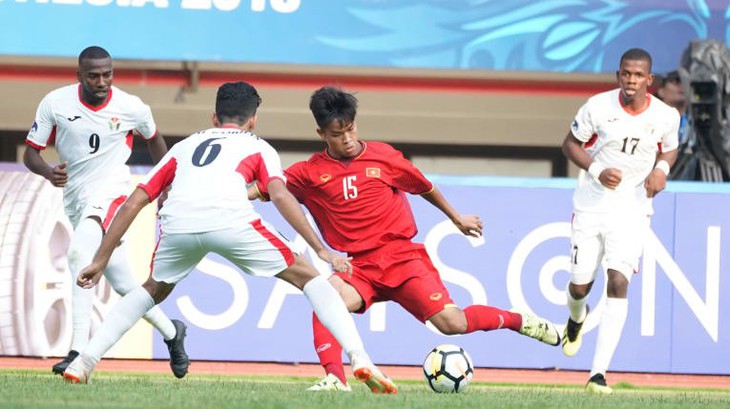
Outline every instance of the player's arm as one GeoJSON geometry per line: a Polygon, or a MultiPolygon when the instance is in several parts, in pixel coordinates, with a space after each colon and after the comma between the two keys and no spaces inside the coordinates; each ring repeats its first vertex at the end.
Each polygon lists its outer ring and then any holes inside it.
{"type": "Polygon", "coordinates": [[[83,288],[92,288],[98,283],[102,275],[105,270],[114,249],[118,246],[119,242],[141,210],[151,201],[146,191],[139,187],[137,187],[120,208],[113,220],[102,240],[98,250],[91,264],[81,271],[77,280],[77,285],[83,288]]]}
{"type": "Polygon", "coordinates": [[[621,181],[622,175],[620,169],[610,168],[606,168],[594,161],[592,157],[586,152],[583,146],[583,142],[575,137],[571,130],[568,132],[562,145],[562,151],[569,160],[582,169],[586,170],[591,175],[595,178],[604,186],[610,189],[615,189],[621,181]]]}
{"type": "Polygon", "coordinates": [[[644,184],[647,192],[647,197],[653,197],[666,188],[666,180],[671,168],[675,162],[678,156],[678,150],[675,149],[668,152],[663,152],[657,155],[657,160],[654,168],[647,177],[644,184]]]}
{"type": "Polygon", "coordinates": [[[477,215],[462,215],[453,208],[439,189],[434,186],[431,191],[421,194],[423,198],[440,210],[450,219],[463,234],[474,237],[479,237],[482,235],[483,223],[477,215]]]}
{"type": "Polygon", "coordinates": [[[164,156],[167,152],[167,146],[163,138],[158,131],[154,136],[146,141],[148,150],[152,159],[155,164],[159,162],[164,156]]]}
{"type": "Polygon", "coordinates": [[[51,166],[41,157],[39,149],[30,145],[26,145],[25,151],[23,157],[23,161],[25,165],[30,171],[43,177],[51,182],[56,187],[64,187],[68,181],[67,162],[51,166]]]}
{"type": "Polygon", "coordinates": [[[321,259],[331,264],[336,271],[346,271],[350,272],[352,267],[349,262],[349,258],[342,257],[327,249],[316,234],[308,222],[299,204],[295,198],[288,190],[284,182],[279,179],[272,179],[267,186],[269,197],[271,201],[284,218],[305,240],[312,248],[321,259]]]}

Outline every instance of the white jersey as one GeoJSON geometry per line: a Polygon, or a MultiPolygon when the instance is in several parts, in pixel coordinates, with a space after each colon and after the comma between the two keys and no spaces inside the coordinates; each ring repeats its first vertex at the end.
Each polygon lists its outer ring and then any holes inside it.
{"type": "Polygon", "coordinates": [[[146,191],[152,200],[156,198],[167,186],[171,186],[168,196],[159,212],[162,222],[162,230],[166,233],[203,233],[231,227],[232,223],[248,223],[260,218],[247,196],[247,184],[257,180],[265,184],[274,178],[285,180],[278,154],[267,142],[253,134],[236,128],[212,128],[195,134],[174,145],[138,186],[146,191]]]}
{"type": "Polygon", "coordinates": [[[622,170],[622,180],[615,190],[607,189],[594,177],[582,170],[578,178],[578,184],[573,197],[574,210],[579,211],[602,212],[630,207],[652,214],[651,199],[646,196],[644,181],[655,165],[657,154],[677,149],[678,143],[678,131],[680,120],[678,111],[659,100],[650,96],[648,106],[645,110],[637,114],[628,113],[621,104],[619,88],[592,96],[579,110],[571,126],[572,134],[579,140],[583,142],[587,153],[598,163],[607,168],[616,168],[622,170]]]}
{"type": "Polygon", "coordinates": [[[34,123],[25,142],[38,149],[43,149],[54,139],[61,160],[69,162],[67,168],[69,179],[64,189],[64,198],[68,209],[70,203],[78,201],[85,202],[102,190],[113,184],[125,184],[129,190],[130,173],[126,163],[130,155],[134,129],[147,140],[155,136],[157,129],[149,106],[143,103],[140,98],[129,94],[113,86],[110,88],[107,103],[96,107],[85,103],[81,98],[81,84],[73,84],[54,90],[45,96],[38,107],[34,123]]]}

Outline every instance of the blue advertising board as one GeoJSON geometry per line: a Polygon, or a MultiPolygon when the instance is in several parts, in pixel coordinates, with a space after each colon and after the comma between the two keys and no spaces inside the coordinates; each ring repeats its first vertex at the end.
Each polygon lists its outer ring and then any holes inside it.
{"type": "Polygon", "coordinates": [[[566,72],[614,72],[622,52],[631,47],[645,47],[655,58],[654,71],[661,73],[677,68],[681,52],[691,40],[704,39],[728,40],[730,7],[726,2],[699,0],[660,1],[598,0],[573,1],[569,0],[342,0],[336,1],[288,0],[0,0],[0,54],[74,57],[88,45],[102,45],[117,58],[186,61],[206,61],[450,69],[520,70],[566,72]]]}
{"type": "MultiPolygon", "coordinates": [[[[730,350],[730,309],[725,294],[730,294],[727,257],[730,252],[730,188],[725,185],[674,183],[656,199],[651,234],[644,249],[640,273],[634,276],[629,290],[629,317],[610,369],[623,371],[730,374],[726,351],[730,350]]],[[[569,245],[572,187],[575,181],[556,179],[520,179],[432,176],[433,180],[461,213],[479,214],[485,221],[485,237],[478,239],[464,237],[438,210],[417,196],[410,199],[420,229],[415,241],[423,242],[456,303],[463,308],[474,303],[534,311],[562,327],[568,316],[564,293],[569,277],[569,245]]],[[[215,255],[207,257],[161,306],[168,315],[188,322],[187,350],[194,359],[299,362],[316,362],[311,333],[311,309],[303,295],[293,287],[278,280],[246,277],[215,255]]],[[[459,344],[469,352],[478,367],[589,369],[597,337],[597,325],[605,300],[605,281],[600,274],[589,300],[592,311],[586,324],[583,349],[574,357],[566,358],[559,348],[548,346],[506,330],[446,337],[422,324],[393,302],[377,304],[366,313],[356,317],[356,323],[374,361],[384,364],[419,365],[432,347],[445,342],[459,344]]],[[[308,250],[302,238],[295,235],[270,203],[256,203],[258,211],[291,238],[323,272],[328,268],[308,250]]],[[[166,359],[166,346],[156,336],[152,357],[166,359]]]]}

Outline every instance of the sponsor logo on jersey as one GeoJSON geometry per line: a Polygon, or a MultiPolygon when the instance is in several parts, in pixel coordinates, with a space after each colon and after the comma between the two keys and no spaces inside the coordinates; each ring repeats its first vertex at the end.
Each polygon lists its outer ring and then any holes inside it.
{"type": "Polygon", "coordinates": [[[578,129],[578,124],[577,120],[574,120],[571,125],[571,129],[574,131],[577,131],[578,129]]]}
{"type": "Polygon", "coordinates": [[[617,117],[612,117],[614,118],[609,118],[607,121],[610,123],[614,122],[620,119],[617,117]]]}
{"type": "Polygon", "coordinates": [[[380,168],[366,168],[366,177],[379,178],[380,178],[381,174],[381,172],[380,168]]]}
{"type": "Polygon", "coordinates": [[[67,120],[71,122],[75,121],[76,120],[81,118],[81,116],[77,115],[76,115],[72,117],[67,117],[67,120]]]}
{"type": "Polygon", "coordinates": [[[109,126],[111,131],[117,131],[120,129],[121,125],[121,121],[120,119],[116,117],[112,117],[109,121],[109,126]]]}
{"type": "Polygon", "coordinates": [[[429,296],[429,299],[432,301],[439,301],[442,297],[442,293],[438,292],[440,293],[434,293],[429,296]]]}
{"type": "Polygon", "coordinates": [[[320,177],[319,177],[322,182],[325,183],[332,179],[332,176],[329,174],[322,174],[324,175],[320,175],[320,177]]]}
{"type": "Polygon", "coordinates": [[[30,133],[35,133],[37,131],[38,127],[37,122],[34,121],[30,130],[30,133]]]}

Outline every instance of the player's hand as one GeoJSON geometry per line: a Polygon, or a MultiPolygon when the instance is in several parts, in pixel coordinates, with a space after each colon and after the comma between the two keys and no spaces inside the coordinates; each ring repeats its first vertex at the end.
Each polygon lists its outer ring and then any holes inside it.
{"type": "Polygon", "coordinates": [[[660,169],[653,169],[650,173],[645,180],[644,185],[647,193],[647,197],[652,198],[666,187],[666,176],[664,172],[660,169]]]}
{"type": "Polygon", "coordinates": [[[602,185],[608,188],[613,190],[617,188],[620,183],[622,179],[622,171],[618,169],[614,168],[605,168],[601,173],[598,179],[602,185]]]}
{"type": "Polygon", "coordinates": [[[453,222],[460,231],[465,235],[477,238],[482,236],[483,230],[483,223],[479,216],[473,215],[459,215],[453,222]]]}
{"type": "Polygon", "coordinates": [[[89,266],[85,267],[80,273],[77,279],[76,284],[80,287],[87,289],[92,288],[97,285],[100,280],[103,273],[106,267],[104,264],[97,262],[92,262],[89,266]]]}
{"type": "Polygon", "coordinates": [[[352,265],[351,263],[352,257],[345,257],[331,251],[327,250],[323,250],[318,256],[323,260],[330,264],[335,272],[347,272],[348,275],[352,275],[352,265]]]}
{"type": "Polygon", "coordinates": [[[53,186],[58,187],[64,187],[68,181],[67,162],[63,162],[63,163],[56,165],[51,169],[51,173],[49,179],[53,186]]]}

